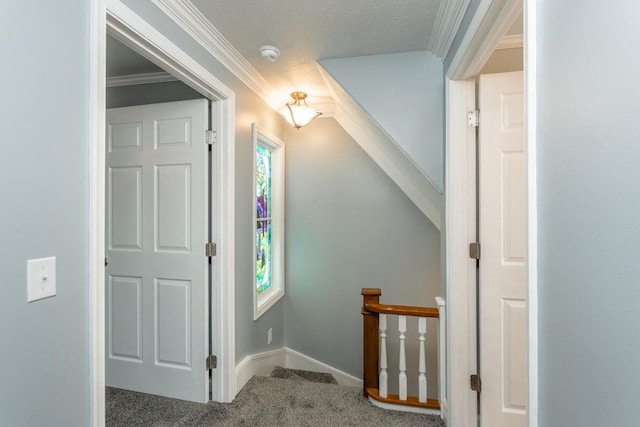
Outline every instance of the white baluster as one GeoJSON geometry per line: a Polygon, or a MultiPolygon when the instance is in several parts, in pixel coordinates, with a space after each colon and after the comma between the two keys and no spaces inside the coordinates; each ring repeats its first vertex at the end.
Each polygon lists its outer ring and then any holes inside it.
{"type": "Polygon", "coordinates": [[[427,401],[427,384],[426,371],[425,348],[426,318],[420,317],[418,320],[419,344],[419,377],[418,381],[419,385],[419,402],[426,403],[427,401]]]}
{"type": "Polygon", "coordinates": [[[379,384],[379,396],[386,398],[388,395],[388,384],[387,361],[386,331],[387,329],[387,314],[380,314],[379,317],[380,343],[380,361],[379,384]]]}
{"type": "Polygon", "coordinates": [[[399,400],[407,400],[407,385],[406,368],[405,345],[406,320],[406,316],[398,316],[398,329],[400,333],[400,341],[399,376],[399,400]]]}

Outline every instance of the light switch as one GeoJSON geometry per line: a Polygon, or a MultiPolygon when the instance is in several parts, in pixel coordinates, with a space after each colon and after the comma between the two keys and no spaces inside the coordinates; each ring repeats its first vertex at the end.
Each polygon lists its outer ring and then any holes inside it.
{"type": "Polygon", "coordinates": [[[43,258],[30,260],[27,261],[27,300],[30,302],[56,295],[56,258],[54,257],[43,258]]]}

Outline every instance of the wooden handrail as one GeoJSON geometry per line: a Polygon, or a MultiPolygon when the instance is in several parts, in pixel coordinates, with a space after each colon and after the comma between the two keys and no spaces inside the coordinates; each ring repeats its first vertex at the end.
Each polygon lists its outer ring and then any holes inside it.
{"type": "Polygon", "coordinates": [[[373,303],[365,303],[363,306],[364,310],[380,314],[401,315],[413,316],[420,317],[439,318],[439,311],[437,308],[412,306],[396,305],[373,303]]]}
{"type": "Polygon", "coordinates": [[[418,407],[426,409],[439,409],[440,405],[438,399],[429,399],[425,402],[419,402],[417,397],[408,396],[407,400],[401,400],[398,395],[389,394],[388,397],[380,397],[379,392],[379,339],[380,333],[379,326],[380,314],[440,319],[440,310],[436,308],[399,305],[380,304],[379,299],[382,291],[378,288],[362,288],[363,304],[360,311],[363,316],[363,392],[365,397],[369,397],[381,402],[418,407]]]}

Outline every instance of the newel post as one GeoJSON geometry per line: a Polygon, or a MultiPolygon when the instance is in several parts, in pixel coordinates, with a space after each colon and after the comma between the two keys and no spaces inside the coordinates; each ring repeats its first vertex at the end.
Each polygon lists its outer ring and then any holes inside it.
{"type": "Polygon", "coordinates": [[[379,298],[382,291],[378,288],[363,288],[361,294],[363,297],[363,305],[361,311],[363,318],[363,394],[368,397],[367,390],[369,388],[378,389],[379,351],[379,317],[378,313],[368,311],[365,306],[370,303],[379,303],[379,298]]]}

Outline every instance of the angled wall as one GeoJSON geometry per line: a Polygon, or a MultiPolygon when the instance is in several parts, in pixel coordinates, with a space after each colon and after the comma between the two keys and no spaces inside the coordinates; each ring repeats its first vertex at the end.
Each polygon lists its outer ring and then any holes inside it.
{"type": "Polygon", "coordinates": [[[441,192],[443,188],[444,102],[444,78],[442,64],[436,57],[425,51],[321,60],[320,64],[380,126],[429,180],[436,189],[441,192]]]}

